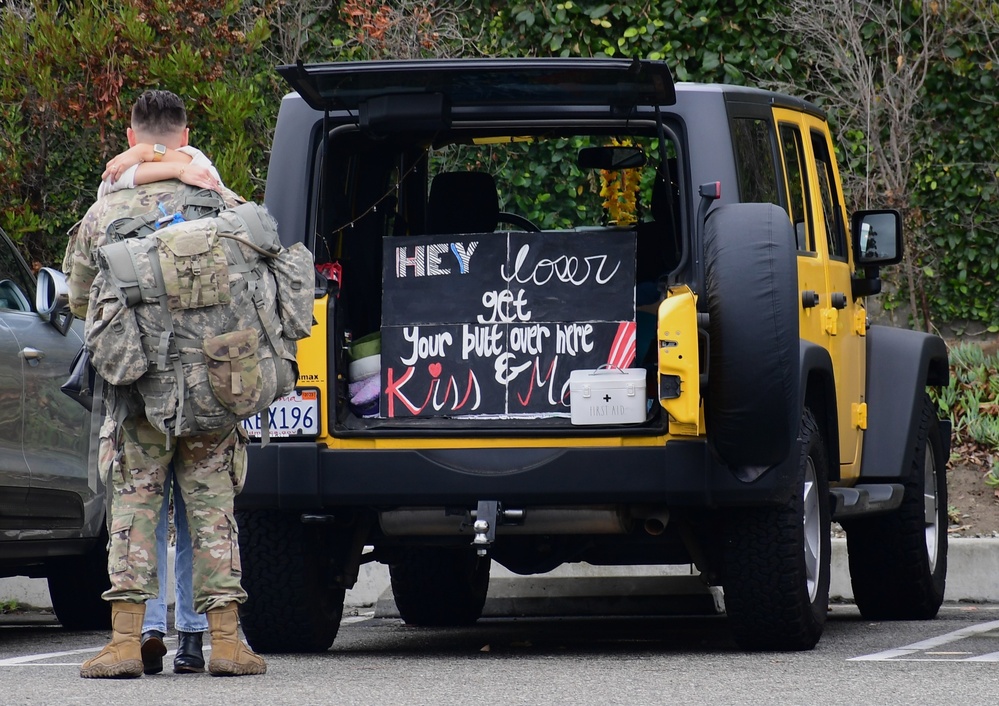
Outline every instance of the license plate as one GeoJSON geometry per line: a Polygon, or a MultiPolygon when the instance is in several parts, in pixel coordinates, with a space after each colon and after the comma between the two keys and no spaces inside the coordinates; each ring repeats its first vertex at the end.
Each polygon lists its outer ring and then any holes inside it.
{"type": "MultiPolygon", "coordinates": [[[[319,395],[317,389],[296,389],[295,391],[276,400],[268,409],[270,437],[286,437],[319,436],[319,395]]],[[[261,413],[242,421],[243,428],[253,437],[260,437],[262,433],[261,413]]]]}

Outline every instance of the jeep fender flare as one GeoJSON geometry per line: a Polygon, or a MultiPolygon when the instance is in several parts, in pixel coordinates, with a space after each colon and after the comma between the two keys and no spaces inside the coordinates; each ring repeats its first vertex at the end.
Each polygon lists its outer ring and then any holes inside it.
{"type": "Polygon", "coordinates": [[[798,434],[801,420],[799,377],[796,361],[800,361],[797,268],[794,234],[786,210],[772,204],[744,203],[722,205],[709,213],[704,228],[705,291],[709,334],[708,386],[705,402],[706,428],[711,449],[733,469],[773,467],[786,459],[798,434]]]}
{"type": "MultiPolygon", "coordinates": [[[[871,326],[867,335],[867,367],[866,398],[868,406],[868,425],[864,435],[860,476],[865,479],[892,480],[905,479],[912,467],[915,444],[927,386],[946,386],[949,381],[949,365],[946,345],[940,337],[922,332],[883,326],[871,326]]],[[[943,458],[949,457],[949,433],[943,433],[942,438],[945,446],[943,458]]]]}
{"type": "Polygon", "coordinates": [[[827,349],[810,341],[802,340],[800,344],[800,385],[802,409],[807,406],[814,414],[819,432],[822,436],[829,461],[829,480],[839,480],[839,466],[840,462],[838,424],[837,420],[838,410],[836,398],[835,377],[831,357],[827,349]]]}

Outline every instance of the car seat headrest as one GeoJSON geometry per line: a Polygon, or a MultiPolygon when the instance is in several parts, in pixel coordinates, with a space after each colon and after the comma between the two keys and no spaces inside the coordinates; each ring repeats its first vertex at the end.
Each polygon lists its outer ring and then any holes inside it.
{"type": "Polygon", "coordinates": [[[499,205],[495,181],[490,174],[484,172],[463,171],[438,173],[433,179],[428,202],[428,232],[438,234],[478,233],[493,232],[498,224],[499,205]]]}

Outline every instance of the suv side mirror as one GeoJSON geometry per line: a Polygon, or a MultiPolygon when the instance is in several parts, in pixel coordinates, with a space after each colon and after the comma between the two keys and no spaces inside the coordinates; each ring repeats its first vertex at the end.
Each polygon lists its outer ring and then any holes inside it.
{"type": "Polygon", "coordinates": [[[851,231],[856,264],[863,267],[875,267],[897,263],[901,261],[903,250],[901,215],[896,209],[861,210],[853,214],[851,231]]]}
{"type": "Polygon", "coordinates": [[[69,293],[68,284],[65,276],[62,272],[46,267],[42,267],[37,274],[36,309],[40,317],[49,321],[62,335],[66,335],[73,321],[74,317],[68,308],[69,300],[69,293]]]}

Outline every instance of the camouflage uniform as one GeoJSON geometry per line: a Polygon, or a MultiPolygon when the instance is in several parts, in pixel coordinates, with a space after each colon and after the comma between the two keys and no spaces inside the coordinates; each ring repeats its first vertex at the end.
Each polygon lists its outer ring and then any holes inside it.
{"type": "MultiPolygon", "coordinates": [[[[129,388],[114,388],[109,396],[109,416],[123,419],[117,429],[108,421],[102,426],[101,473],[107,473],[111,499],[109,570],[111,587],[104,595],[106,600],[142,603],[158,594],[155,535],[171,462],[187,507],[193,547],[193,566],[196,610],[202,613],[234,602],[245,602],[247,593],[241,588],[237,531],[233,513],[233,499],[246,467],[245,437],[236,427],[190,437],[169,439],[147,421],[129,388]]],[[[142,215],[162,208],[171,215],[190,187],[171,179],[109,194],[95,203],[83,218],[68,247],[64,264],[69,280],[71,310],[85,319],[92,292],[99,292],[101,276],[92,255],[106,240],[106,228],[116,219],[142,215]]],[[[232,191],[222,190],[228,206],[240,201],[232,191]]]]}
{"type": "Polygon", "coordinates": [[[112,586],[104,597],[140,602],[156,596],[159,590],[156,567],[155,535],[171,462],[185,501],[192,537],[195,608],[200,614],[233,601],[243,602],[247,597],[241,586],[236,524],[232,510],[235,492],[230,471],[234,466],[233,456],[244,457],[236,463],[245,467],[245,449],[236,428],[170,440],[171,449],[165,448],[165,436],[140,415],[129,415],[121,425],[120,456],[112,466],[112,520],[110,534],[109,570],[112,586]]]}

